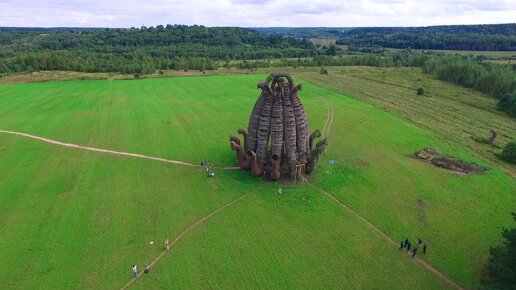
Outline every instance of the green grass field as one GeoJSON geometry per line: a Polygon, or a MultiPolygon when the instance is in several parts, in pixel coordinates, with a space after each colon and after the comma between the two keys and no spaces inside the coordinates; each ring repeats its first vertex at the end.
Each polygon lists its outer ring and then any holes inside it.
{"type": "Polygon", "coordinates": [[[455,142],[465,145],[474,156],[488,161],[516,178],[516,167],[502,161],[496,156],[507,142],[516,138],[516,120],[504,113],[496,110],[496,100],[473,90],[434,79],[417,68],[386,68],[364,67],[328,67],[329,75],[321,75],[314,70],[310,71],[299,71],[298,75],[314,84],[372,104],[381,109],[387,111],[420,127],[427,128],[438,133],[437,137],[444,143],[455,142]],[[496,143],[497,147],[480,143],[475,139],[486,138],[490,137],[490,130],[495,130],[499,133],[496,143]],[[423,87],[426,92],[426,96],[416,96],[417,87],[423,87]]]}
{"type": "MultiPolygon", "coordinates": [[[[275,193],[279,185],[254,179],[247,172],[217,170],[215,179],[207,179],[202,169],[66,148],[18,136],[0,134],[0,259],[3,270],[0,274],[0,284],[9,289],[74,289],[78,288],[105,289],[120,288],[131,279],[131,265],[137,263],[141,270],[160,253],[165,238],[172,240],[196,221],[244,194],[250,194],[191,230],[144,276],[130,286],[135,289],[178,288],[310,288],[443,289],[451,286],[407,256],[360,220],[310,185],[282,185],[285,195],[275,193]]],[[[500,242],[500,227],[512,225],[511,211],[516,211],[515,180],[488,159],[473,158],[471,149],[437,131],[421,128],[368,104],[304,82],[301,97],[307,111],[311,130],[324,127],[328,113],[326,101],[333,103],[335,114],[329,137],[329,146],[321,161],[321,165],[310,179],[313,184],[328,191],[394,240],[421,238],[429,243],[429,254],[423,258],[434,267],[465,287],[475,287],[490,246],[500,242]],[[438,147],[443,153],[492,167],[485,175],[459,176],[414,159],[413,152],[428,146],[438,147]],[[327,159],[337,159],[337,164],[329,165],[327,159]]],[[[259,92],[255,85],[266,75],[184,77],[123,81],[79,81],[0,85],[0,129],[19,131],[71,143],[150,155],[196,163],[204,157],[217,165],[235,165],[236,161],[227,141],[229,135],[247,124],[250,112],[259,92]]]]}

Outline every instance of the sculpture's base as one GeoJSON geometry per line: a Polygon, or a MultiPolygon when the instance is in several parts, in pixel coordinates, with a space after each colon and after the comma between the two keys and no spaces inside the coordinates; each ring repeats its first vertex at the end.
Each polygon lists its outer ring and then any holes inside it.
{"type": "MultiPolygon", "coordinates": [[[[280,166],[280,179],[277,180],[280,181],[295,183],[301,183],[307,180],[304,176],[305,169],[305,165],[298,165],[291,169],[288,165],[280,166]]],[[[264,168],[264,173],[261,177],[265,180],[274,181],[277,181],[272,178],[272,164],[267,164],[264,168]]]]}

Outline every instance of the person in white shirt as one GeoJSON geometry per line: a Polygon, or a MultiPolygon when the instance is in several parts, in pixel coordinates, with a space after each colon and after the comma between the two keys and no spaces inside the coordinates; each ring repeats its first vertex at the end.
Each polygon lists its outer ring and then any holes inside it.
{"type": "Polygon", "coordinates": [[[139,277],[138,276],[138,270],[136,265],[133,265],[132,270],[135,278],[139,277]]]}

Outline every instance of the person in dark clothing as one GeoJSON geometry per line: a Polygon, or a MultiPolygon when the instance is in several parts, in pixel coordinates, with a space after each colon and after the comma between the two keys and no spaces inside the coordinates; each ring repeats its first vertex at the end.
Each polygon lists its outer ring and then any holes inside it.
{"type": "Polygon", "coordinates": [[[422,241],[421,239],[417,239],[417,245],[419,245],[423,242],[422,241]]]}
{"type": "Polygon", "coordinates": [[[417,248],[416,246],[413,250],[413,252],[412,256],[414,259],[417,252],[417,248]]]}
{"type": "Polygon", "coordinates": [[[408,245],[409,242],[407,237],[404,242],[405,249],[407,247],[408,245]]]}
{"type": "Polygon", "coordinates": [[[402,241],[401,240],[399,250],[402,251],[403,251],[404,246],[404,242],[402,241]]]}
{"type": "Polygon", "coordinates": [[[409,240],[407,247],[407,252],[410,252],[411,246],[411,244],[409,240]]]}
{"type": "Polygon", "coordinates": [[[423,247],[423,253],[426,254],[427,247],[427,243],[425,243],[423,247]]]}

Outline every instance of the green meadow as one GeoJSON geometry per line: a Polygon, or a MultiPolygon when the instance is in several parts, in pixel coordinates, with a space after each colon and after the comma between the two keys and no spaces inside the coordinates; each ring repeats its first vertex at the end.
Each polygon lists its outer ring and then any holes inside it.
{"type": "MultiPolygon", "coordinates": [[[[436,131],[420,127],[372,105],[306,82],[294,75],[294,79],[304,84],[300,96],[307,112],[311,131],[323,128],[328,120],[328,101],[333,107],[334,115],[328,138],[329,145],[317,169],[309,178],[309,183],[295,185],[264,182],[238,170],[216,170],[216,177],[207,179],[203,169],[63,147],[24,137],[0,133],[0,266],[0,285],[9,289],[110,289],[122,287],[132,279],[131,266],[136,263],[141,270],[160,254],[165,239],[173,240],[194,223],[241,196],[247,196],[189,230],[149,271],[129,287],[136,289],[232,289],[266,288],[273,289],[447,289],[453,286],[405,254],[360,219],[321,193],[317,188],[324,189],[395,241],[420,238],[429,244],[427,255],[417,254],[434,268],[464,287],[475,288],[490,248],[501,241],[501,227],[512,225],[511,211],[516,211],[516,181],[490,161],[471,153],[471,148],[436,131]],[[415,159],[413,153],[425,147],[435,147],[445,154],[491,168],[486,174],[460,176],[415,159]],[[283,187],[284,195],[277,195],[278,187],[283,187]]],[[[266,78],[264,74],[161,78],[139,80],[77,81],[0,85],[0,130],[18,131],[70,143],[197,163],[203,158],[218,166],[234,166],[238,163],[228,144],[228,136],[247,124],[252,107],[259,94],[255,84],[266,78]]]]}

